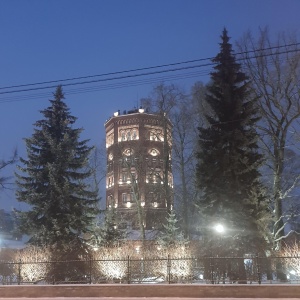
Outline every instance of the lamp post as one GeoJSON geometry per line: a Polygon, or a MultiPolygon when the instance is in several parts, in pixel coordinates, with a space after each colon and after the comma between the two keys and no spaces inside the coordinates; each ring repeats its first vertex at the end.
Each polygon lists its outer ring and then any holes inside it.
{"type": "MultiPolygon", "coordinates": [[[[213,227],[213,231],[219,236],[221,236],[225,231],[225,227],[221,224],[219,223],[214,226],[213,227]]],[[[213,284],[215,283],[214,266],[214,253],[212,253],[211,264],[211,283],[213,284]]],[[[218,243],[214,243],[215,245],[216,248],[218,243]]],[[[224,282],[224,273],[223,275],[223,284],[224,282]]]]}

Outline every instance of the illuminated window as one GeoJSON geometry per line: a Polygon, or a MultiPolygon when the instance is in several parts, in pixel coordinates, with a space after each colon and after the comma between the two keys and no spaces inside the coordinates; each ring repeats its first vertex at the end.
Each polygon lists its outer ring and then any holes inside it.
{"type": "Polygon", "coordinates": [[[121,135],[121,140],[124,141],[126,140],[125,136],[125,132],[122,132],[121,135]]]}
{"type": "Polygon", "coordinates": [[[137,139],[137,132],[138,131],[134,130],[132,132],[132,139],[135,140],[137,139]]]}
{"type": "Polygon", "coordinates": [[[107,133],[106,138],[106,148],[107,148],[113,144],[114,142],[114,135],[113,131],[111,131],[107,133]]]}
{"type": "Polygon", "coordinates": [[[149,137],[151,141],[161,141],[165,140],[163,138],[162,130],[160,129],[150,129],[150,135],[149,137]]]}
{"type": "Polygon", "coordinates": [[[128,176],[127,175],[127,171],[123,171],[122,174],[122,181],[125,182],[127,181],[128,176]]]}
{"type": "Polygon", "coordinates": [[[123,127],[119,128],[118,141],[124,141],[137,140],[139,139],[138,134],[138,130],[137,128],[133,128],[130,126],[121,126],[123,127]]]}
{"type": "Polygon", "coordinates": [[[128,141],[131,140],[131,133],[132,132],[128,131],[127,130],[126,137],[128,141]]]}
{"type": "Polygon", "coordinates": [[[149,152],[150,155],[155,156],[159,155],[159,151],[156,149],[152,148],[149,152]]]}
{"type": "Polygon", "coordinates": [[[150,132],[150,140],[153,141],[157,141],[158,139],[158,138],[155,132],[151,131],[150,132]]]}
{"type": "Polygon", "coordinates": [[[133,154],[133,153],[132,149],[126,148],[128,149],[125,149],[123,153],[125,156],[129,156],[133,154]]]}
{"type": "Polygon", "coordinates": [[[127,194],[126,193],[122,193],[122,201],[125,205],[127,202],[127,194]]]}

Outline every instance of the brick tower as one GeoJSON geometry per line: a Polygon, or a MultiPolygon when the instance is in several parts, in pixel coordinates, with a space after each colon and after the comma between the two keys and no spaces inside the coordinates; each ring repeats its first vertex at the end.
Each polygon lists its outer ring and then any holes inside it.
{"type": "Polygon", "coordinates": [[[139,226],[141,221],[145,229],[159,229],[166,218],[168,212],[172,209],[173,201],[173,180],[171,164],[172,135],[171,137],[172,125],[165,114],[152,114],[146,112],[140,108],[120,114],[119,110],[105,123],[106,137],[107,163],[106,186],[106,208],[114,206],[119,216],[130,226],[136,230],[139,226]]]}

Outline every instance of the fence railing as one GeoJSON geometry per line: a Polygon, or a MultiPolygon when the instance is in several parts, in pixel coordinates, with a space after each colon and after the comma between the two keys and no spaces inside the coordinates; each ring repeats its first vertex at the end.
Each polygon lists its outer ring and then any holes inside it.
{"type": "Polygon", "coordinates": [[[20,261],[16,262],[6,262],[0,261],[0,284],[5,285],[38,284],[51,284],[74,283],[92,284],[107,283],[185,283],[210,284],[225,284],[240,283],[249,284],[254,283],[258,284],[265,283],[300,283],[300,275],[297,271],[297,263],[300,267],[300,257],[227,257],[212,257],[174,258],[169,257],[162,259],[147,259],[149,258],[134,259],[127,257],[126,259],[108,260],[103,259],[99,260],[91,259],[86,260],[66,261],[24,262],[20,261]]]}

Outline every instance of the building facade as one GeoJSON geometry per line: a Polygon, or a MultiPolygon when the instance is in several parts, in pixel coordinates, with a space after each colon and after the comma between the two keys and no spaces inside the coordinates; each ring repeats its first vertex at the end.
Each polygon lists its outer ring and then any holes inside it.
{"type": "Polygon", "coordinates": [[[172,209],[173,203],[173,181],[171,160],[172,138],[172,125],[165,114],[154,114],[146,113],[143,108],[121,113],[117,112],[105,123],[106,137],[107,163],[106,186],[106,205],[107,209],[114,207],[119,217],[128,225],[135,229],[139,228],[142,222],[145,229],[160,229],[165,220],[168,212],[172,209]]]}

